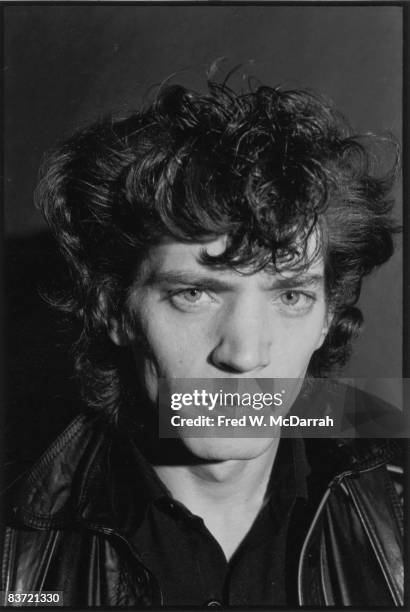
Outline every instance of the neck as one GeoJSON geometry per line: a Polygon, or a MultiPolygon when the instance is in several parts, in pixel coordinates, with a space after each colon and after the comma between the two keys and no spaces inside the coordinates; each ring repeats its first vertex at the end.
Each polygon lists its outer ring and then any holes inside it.
{"type": "Polygon", "coordinates": [[[280,438],[276,438],[265,452],[255,458],[243,460],[239,459],[223,461],[183,465],[159,465],[154,468],[159,477],[170,491],[174,498],[183,504],[193,513],[201,517],[209,530],[221,546],[228,560],[251,526],[263,504],[269,479],[280,438]]]}
{"type": "Polygon", "coordinates": [[[191,511],[195,511],[194,507],[207,503],[222,505],[229,505],[246,504],[248,500],[253,500],[259,496],[263,500],[274,460],[276,455],[279,439],[277,438],[271,446],[263,453],[255,458],[243,460],[239,459],[213,462],[194,463],[185,465],[159,465],[154,468],[159,477],[176,499],[187,506],[191,511]]]}

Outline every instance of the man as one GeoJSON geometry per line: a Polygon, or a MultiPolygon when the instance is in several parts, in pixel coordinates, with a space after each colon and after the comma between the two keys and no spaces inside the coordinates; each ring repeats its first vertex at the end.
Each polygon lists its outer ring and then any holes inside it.
{"type": "Polygon", "coordinates": [[[49,157],[36,197],[71,269],[72,289],[57,305],[76,319],[82,329],[76,346],[76,370],[88,407],[54,443],[18,489],[5,539],[2,589],[12,594],[17,591],[60,592],[65,605],[193,606],[284,605],[400,605],[403,600],[401,553],[402,509],[386,465],[396,459],[397,446],[384,440],[316,440],[307,444],[299,438],[216,436],[190,437],[183,428],[176,441],[158,437],[158,399],[161,379],[172,388],[176,379],[299,379],[322,376],[333,367],[343,365],[362,320],[356,305],[363,277],[391,256],[394,226],[388,194],[394,174],[382,177],[371,174],[369,149],[328,104],[306,91],[284,91],[263,86],[239,96],[224,85],[210,82],[208,95],[200,95],[179,86],[164,87],[150,106],[122,121],[104,121],[74,136],[49,157]]]}

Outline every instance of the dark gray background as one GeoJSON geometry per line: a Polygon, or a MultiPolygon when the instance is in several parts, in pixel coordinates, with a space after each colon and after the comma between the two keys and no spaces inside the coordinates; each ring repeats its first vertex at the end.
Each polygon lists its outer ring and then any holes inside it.
{"type": "MultiPolygon", "coordinates": [[[[9,6],[5,8],[5,161],[6,183],[5,214],[6,230],[9,237],[7,278],[11,303],[8,314],[9,342],[8,352],[11,365],[10,392],[19,398],[38,385],[57,385],[57,372],[52,373],[49,345],[58,345],[51,335],[39,338],[39,328],[32,318],[41,308],[37,292],[37,281],[49,280],[55,274],[51,247],[43,237],[44,223],[31,203],[37,172],[43,153],[63,136],[112,109],[120,111],[137,107],[148,88],[175,73],[174,81],[204,90],[206,69],[217,57],[226,56],[226,69],[242,63],[242,72],[257,77],[268,85],[307,86],[326,93],[349,118],[357,131],[393,132],[400,139],[402,110],[402,8],[390,6],[157,6],[106,6],[95,4],[91,6],[9,6]]],[[[366,325],[351,362],[346,370],[346,376],[387,377],[401,376],[402,359],[401,256],[399,250],[391,262],[366,281],[361,302],[366,325]]],[[[398,185],[396,212],[401,217],[401,191],[398,185]]],[[[43,323],[53,316],[48,312],[41,315],[43,323]]]]}

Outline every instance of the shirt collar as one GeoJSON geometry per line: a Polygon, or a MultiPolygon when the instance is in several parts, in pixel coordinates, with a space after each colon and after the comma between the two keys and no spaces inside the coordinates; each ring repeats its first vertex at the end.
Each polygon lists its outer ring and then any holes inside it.
{"type": "MultiPolygon", "coordinates": [[[[267,494],[266,499],[273,509],[276,516],[280,519],[296,498],[308,499],[307,477],[311,471],[307,460],[304,440],[300,438],[288,438],[280,440],[276,457],[272,469],[267,488],[267,494]]],[[[174,501],[170,492],[162,482],[151,465],[138,448],[134,445],[134,456],[137,469],[137,479],[140,484],[139,491],[139,496],[143,498],[146,507],[151,503],[161,503],[174,501]]]]}

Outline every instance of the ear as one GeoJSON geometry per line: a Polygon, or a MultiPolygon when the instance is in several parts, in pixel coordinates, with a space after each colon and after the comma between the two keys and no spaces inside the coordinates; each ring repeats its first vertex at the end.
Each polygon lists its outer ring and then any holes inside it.
{"type": "Polygon", "coordinates": [[[125,346],[129,344],[129,340],[128,335],[125,330],[125,327],[123,323],[122,317],[118,318],[110,315],[109,312],[108,302],[106,294],[101,292],[98,299],[100,312],[102,317],[105,321],[107,329],[108,336],[116,346],[125,346]]]}
{"type": "Polygon", "coordinates": [[[315,350],[318,350],[323,344],[328,333],[333,320],[333,312],[329,309],[325,316],[325,318],[319,339],[315,350]]]}
{"type": "Polygon", "coordinates": [[[120,321],[116,318],[113,317],[108,320],[108,324],[107,329],[108,335],[112,341],[116,346],[125,346],[129,345],[129,337],[125,329],[122,321],[120,321]]]}

